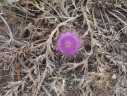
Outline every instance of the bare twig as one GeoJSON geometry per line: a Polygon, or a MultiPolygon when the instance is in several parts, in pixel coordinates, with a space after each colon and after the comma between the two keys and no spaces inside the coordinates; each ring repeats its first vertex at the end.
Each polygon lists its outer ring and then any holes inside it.
{"type": "Polygon", "coordinates": [[[42,89],[45,91],[48,96],[52,96],[48,89],[44,86],[42,84],[42,89]]]}

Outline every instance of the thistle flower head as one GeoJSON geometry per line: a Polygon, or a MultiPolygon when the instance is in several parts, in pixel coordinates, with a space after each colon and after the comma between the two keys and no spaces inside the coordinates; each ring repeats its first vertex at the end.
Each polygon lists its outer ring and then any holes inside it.
{"type": "Polygon", "coordinates": [[[68,32],[65,32],[61,34],[60,35],[57,41],[57,47],[59,51],[63,54],[68,55],[73,55],[78,52],[78,48],[80,47],[80,40],[76,34],[72,32],[69,31],[70,32],[66,31],[68,32]]]}

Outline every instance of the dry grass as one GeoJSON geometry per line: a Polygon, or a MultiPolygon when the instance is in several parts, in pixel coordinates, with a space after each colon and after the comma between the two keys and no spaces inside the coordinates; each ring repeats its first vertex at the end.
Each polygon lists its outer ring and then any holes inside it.
{"type": "Polygon", "coordinates": [[[17,2],[12,2],[24,10],[34,14],[34,16],[30,16],[19,11],[11,6],[1,2],[0,25],[0,96],[127,96],[127,74],[126,76],[127,68],[127,0],[21,0],[17,2]],[[58,36],[62,31],[67,29],[71,30],[75,30],[82,40],[82,46],[79,51],[80,52],[73,57],[69,57],[63,56],[56,50],[56,41],[58,36]]]}

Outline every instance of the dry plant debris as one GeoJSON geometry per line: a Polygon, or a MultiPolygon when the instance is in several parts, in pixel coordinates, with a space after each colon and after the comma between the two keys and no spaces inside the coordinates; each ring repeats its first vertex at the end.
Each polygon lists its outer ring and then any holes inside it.
{"type": "Polygon", "coordinates": [[[14,4],[27,12],[34,14],[34,16],[28,15],[1,1],[0,2],[0,67],[0,96],[127,96],[127,35],[127,0],[17,0],[7,0],[14,4]],[[60,34],[62,34],[63,30],[74,30],[81,40],[81,46],[77,55],[71,56],[63,56],[57,49],[57,40],[60,34]]]}

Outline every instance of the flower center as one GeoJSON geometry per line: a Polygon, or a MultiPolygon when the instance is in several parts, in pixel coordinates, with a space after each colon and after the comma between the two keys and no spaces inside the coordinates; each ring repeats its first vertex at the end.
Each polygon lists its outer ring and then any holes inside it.
{"type": "Polygon", "coordinates": [[[66,43],[66,48],[72,47],[71,46],[71,44],[68,40],[66,43]]]}

